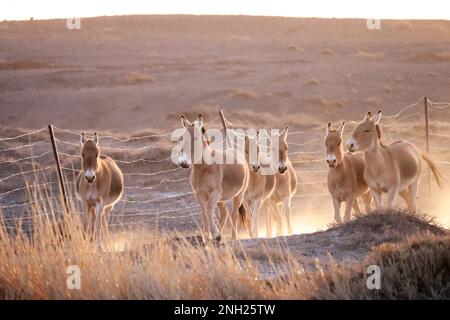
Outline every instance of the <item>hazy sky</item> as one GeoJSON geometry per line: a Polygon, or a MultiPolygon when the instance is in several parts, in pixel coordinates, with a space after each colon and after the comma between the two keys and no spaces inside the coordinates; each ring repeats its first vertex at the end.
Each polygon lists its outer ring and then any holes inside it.
{"type": "Polygon", "coordinates": [[[72,0],[0,0],[0,20],[23,20],[32,17],[36,19],[82,17],[108,15],[143,14],[234,14],[301,17],[335,17],[339,18],[350,17],[373,18],[408,19],[450,19],[450,0],[413,0],[409,1],[391,0],[310,0],[306,1],[300,0],[162,0],[72,0]]]}

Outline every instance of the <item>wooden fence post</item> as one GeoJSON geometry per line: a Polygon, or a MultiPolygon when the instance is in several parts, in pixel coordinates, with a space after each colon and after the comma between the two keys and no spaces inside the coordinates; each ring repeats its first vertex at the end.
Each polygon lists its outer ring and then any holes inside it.
{"type": "Polygon", "coordinates": [[[60,191],[63,198],[65,209],[68,214],[69,210],[67,199],[67,195],[62,172],[59,156],[57,146],[55,139],[53,127],[54,126],[50,125],[48,127],[51,141],[53,149],[55,161],[56,163],[57,171],[59,179],[60,191]]]}
{"type": "MultiPolygon", "coordinates": [[[[425,129],[426,133],[425,138],[426,136],[426,150],[428,156],[430,154],[429,139],[429,117],[428,98],[426,97],[424,97],[424,101],[425,121],[425,129]]],[[[428,189],[430,197],[432,196],[431,187],[431,172],[428,166],[428,189]]]]}

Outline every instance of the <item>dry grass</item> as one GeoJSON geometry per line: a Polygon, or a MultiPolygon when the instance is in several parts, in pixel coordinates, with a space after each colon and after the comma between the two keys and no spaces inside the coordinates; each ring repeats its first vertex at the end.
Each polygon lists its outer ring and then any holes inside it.
{"type": "Polygon", "coordinates": [[[289,50],[302,52],[306,50],[302,48],[295,45],[289,45],[288,48],[289,50]]]}
{"type": "Polygon", "coordinates": [[[326,99],[321,96],[311,96],[307,101],[312,104],[316,106],[320,107],[326,110],[329,108],[340,108],[345,107],[348,103],[348,99],[344,98],[337,100],[330,100],[326,99]]]}
{"type": "Polygon", "coordinates": [[[153,82],[155,81],[153,77],[152,77],[148,74],[142,71],[133,71],[126,74],[126,81],[131,84],[145,83],[149,82],[153,82]]]}
{"type": "MultiPolygon", "coordinates": [[[[210,247],[198,248],[186,241],[170,241],[167,236],[161,236],[149,246],[134,244],[134,250],[119,252],[112,251],[98,252],[93,244],[84,237],[80,220],[75,216],[64,216],[64,222],[59,222],[52,218],[48,220],[33,219],[34,231],[29,235],[19,231],[16,235],[8,233],[5,228],[0,228],[0,255],[2,263],[0,267],[0,299],[204,299],[251,298],[260,299],[267,298],[268,291],[257,279],[255,267],[250,264],[241,264],[231,249],[210,247]],[[78,265],[81,270],[81,290],[69,290],[66,285],[67,276],[66,271],[69,265],[78,265]]],[[[115,248],[112,237],[109,242],[110,246],[115,248]]]]}
{"type": "Polygon", "coordinates": [[[335,54],[334,50],[329,48],[324,48],[326,49],[322,49],[321,52],[324,55],[333,56],[335,54]]]}
{"type": "Polygon", "coordinates": [[[198,114],[202,115],[207,123],[212,120],[218,117],[221,106],[217,105],[209,104],[195,104],[197,105],[188,106],[180,112],[172,112],[167,116],[167,120],[170,120],[172,123],[179,124],[180,114],[183,114],[189,121],[193,121],[197,118],[198,114]]]}
{"type": "Polygon", "coordinates": [[[388,94],[392,93],[393,91],[393,89],[391,85],[383,85],[381,89],[383,93],[388,94]]]}
{"type": "Polygon", "coordinates": [[[360,49],[356,54],[357,58],[358,57],[369,59],[380,59],[384,58],[384,53],[380,52],[371,52],[367,50],[363,49],[360,49]]]}
{"type": "Polygon", "coordinates": [[[450,52],[446,51],[442,52],[426,52],[418,54],[415,55],[409,58],[409,61],[417,63],[449,63],[450,61],[450,52]]]}
{"type": "Polygon", "coordinates": [[[311,79],[308,81],[309,86],[310,85],[320,85],[321,83],[319,79],[315,78],[311,79]]]}
{"type": "Polygon", "coordinates": [[[231,92],[231,97],[235,98],[250,99],[255,99],[258,97],[257,93],[251,90],[250,90],[239,89],[232,93],[231,92]]]}
{"type": "Polygon", "coordinates": [[[347,298],[358,299],[387,298],[449,298],[450,260],[450,239],[447,232],[423,217],[397,213],[381,213],[360,217],[345,225],[331,228],[329,232],[334,233],[337,227],[348,233],[366,233],[371,240],[375,232],[380,234],[378,241],[362,244],[360,239],[355,245],[376,246],[363,263],[343,264],[332,263],[323,268],[318,262],[314,271],[306,269],[301,257],[295,257],[287,247],[266,245],[259,248],[245,249],[245,242],[233,242],[219,246],[209,244],[197,245],[176,234],[161,234],[155,231],[142,235],[123,232],[108,236],[104,252],[97,251],[93,243],[85,237],[80,216],[59,213],[58,204],[53,204],[52,215],[43,215],[42,200],[46,195],[38,191],[30,195],[37,201],[27,226],[33,228],[32,232],[23,232],[19,222],[16,232],[6,227],[6,221],[0,221],[0,299],[287,299],[324,299],[347,298]],[[365,269],[368,264],[376,264],[381,267],[383,275],[382,290],[376,294],[365,287],[365,269]],[[78,265],[81,270],[81,290],[68,290],[66,283],[68,275],[66,271],[69,265],[78,265]],[[406,241],[401,241],[402,234],[417,234],[406,241]],[[261,261],[268,262],[269,267],[262,270],[259,265],[261,261]],[[394,231],[388,226],[402,224],[394,231]],[[387,240],[399,240],[395,243],[385,244],[387,240]]]}
{"type": "Polygon", "coordinates": [[[414,30],[413,22],[405,20],[403,21],[399,21],[394,24],[394,27],[399,30],[408,31],[414,30]]]}
{"type": "Polygon", "coordinates": [[[377,97],[369,97],[364,100],[364,104],[370,106],[375,106],[379,107],[381,104],[381,99],[377,97]]]}
{"type": "Polygon", "coordinates": [[[106,239],[104,252],[99,252],[91,241],[84,234],[83,222],[79,215],[60,214],[59,203],[49,203],[43,199],[50,196],[37,191],[29,195],[36,203],[29,219],[30,223],[11,224],[9,220],[0,220],[0,299],[250,299],[263,299],[271,297],[271,289],[259,277],[259,272],[254,263],[228,246],[216,247],[210,244],[199,247],[177,234],[160,234],[150,230],[148,235],[130,238],[131,234],[123,233],[110,234],[106,239]],[[68,277],[67,270],[69,265],[77,265],[81,271],[81,290],[68,290],[66,283],[68,277]],[[50,205],[51,215],[44,214],[48,209],[50,205]],[[24,231],[31,227],[32,232],[24,231]]]}
{"type": "Polygon", "coordinates": [[[9,71],[14,70],[18,70],[37,69],[47,68],[51,67],[49,64],[41,62],[33,61],[27,61],[23,60],[25,61],[4,62],[0,62],[0,70],[5,70],[9,71]]]}
{"type": "Polygon", "coordinates": [[[398,244],[384,244],[374,249],[371,255],[361,264],[342,268],[335,264],[327,270],[311,273],[306,273],[296,277],[296,281],[288,278],[288,282],[293,282],[303,287],[303,291],[299,291],[290,298],[313,299],[439,299],[450,299],[450,237],[438,237],[431,235],[422,235],[417,237],[412,237],[398,244]],[[365,269],[371,265],[376,265],[380,267],[381,273],[381,290],[369,290],[366,285],[368,275],[365,269]]]}

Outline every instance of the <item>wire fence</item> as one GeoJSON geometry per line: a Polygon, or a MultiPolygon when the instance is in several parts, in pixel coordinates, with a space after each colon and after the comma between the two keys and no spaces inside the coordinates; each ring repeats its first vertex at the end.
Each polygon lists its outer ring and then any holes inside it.
{"type": "MultiPolygon", "coordinates": [[[[110,222],[110,226],[137,226],[147,223],[154,223],[160,226],[170,227],[174,225],[187,228],[198,225],[200,221],[200,208],[190,187],[189,175],[190,171],[177,166],[171,162],[171,132],[143,135],[125,138],[99,133],[101,153],[113,157],[124,173],[125,191],[123,197],[113,210],[110,222]]],[[[39,207],[39,217],[63,210],[61,203],[60,189],[51,142],[45,128],[10,137],[0,138],[0,209],[3,214],[3,219],[9,228],[16,228],[19,220],[25,228],[32,229],[31,218],[36,216],[36,208],[39,207]]],[[[313,206],[317,208],[331,208],[326,179],[328,171],[324,157],[323,141],[325,132],[325,126],[299,130],[291,129],[288,137],[289,155],[297,173],[298,181],[297,192],[293,200],[293,212],[301,211],[304,206],[313,206]]],[[[385,115],[382,120],[383,138],[384,143],[400,139],[409,140],[421,148],[426,148],[426,132],[423,120],[425,116],[422,103],[423,97],[392,115],[385,115]]],[[[63,175],[63,182],[66,189],[71,214],[83,214],[81,203],[76,197],[75,182],[81,168],[80,143],[80,133],[66,129],[53,127],[63,175]]],[[[441,121],[443,112],[449,112],[450,102],[435,102],[427,99],[430,118],[429,147],[433,157],[446,174],[450,171],[450,136],[442,132],[450,132],[449,124],[441,121]]],[[[344,136],[348,136],[357,122],[349,121],[345,129],[344,136]]],[[[218,117],[207,123],[212,128],[218,117]]]]}

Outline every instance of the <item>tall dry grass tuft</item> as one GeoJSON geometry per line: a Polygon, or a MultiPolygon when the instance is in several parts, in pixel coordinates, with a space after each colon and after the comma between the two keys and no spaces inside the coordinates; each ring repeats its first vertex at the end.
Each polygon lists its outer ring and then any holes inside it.
{"type": "Polygon", "coordinates": [[[377,247],[371,255],[367,258],[367,263],[379,265],[383,271],[382,286],[380,297],[384,299],[450,299],[450,237],[437,237],[434,235],[424,235],[411,238],[399,244],[384,244],[377,247]]]}
{"type": "MultiPolygon", "coordinates": [[[[183,239],[175,241],[170,235],[161,235],[151,243],[133,243],[133,250],[114,251],[114,235],[109,235],[106,241],[110,250],[106,252],[98,252],[92,242],[84,235],[83,222],[79,215],[66,214],[53,211],[48,215],[43,212],[49,205],[36,198],[36,204],[27,219],[32,229],[28,230],[21,221],[14,225],[14,229],[2,219],[0,225],[0,299],[264,299],[272,296],[271,290],[261,279],[256,264],[244,259],[228,246],[217,247],[209,245],[198,247],[183,239]],[[81,290],[69,290],[66,283],[68,277],[67,268],[71,265],[77,265],[81,270],[81,290]]],[[[32,193],[37,197],[40,193],[32,193]]]]}
{"type": "Polygon", "coordinates": [[[361,263],[350,265],[340,266],[334,263],[328,269],[320,269],[316,272],[302,272],[287,279],[285,283],[294,285],[285,286],[282,295],[295,299],[351,299],[355,300],[370,299],[450,299],[450,236],[437,236],[430,233],[412,237],[400,243],[383,244],[375,248],[371,254],[361,263]],[[377,290],[368,289],[366,284],[368,278],[367,267],[373,265],[379,266],[381,271],[381,288],[377,290]]]}

